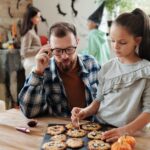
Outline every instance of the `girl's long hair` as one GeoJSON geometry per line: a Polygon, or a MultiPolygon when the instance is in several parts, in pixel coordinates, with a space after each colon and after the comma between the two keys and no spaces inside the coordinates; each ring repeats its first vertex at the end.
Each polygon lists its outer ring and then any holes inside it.
{"type": "Polygon", "coordinates": [[[149,16],[144,13],[141,9],[137,8],[130,13],[124,13],[119,16],[119,18],[118,16],[114,22],[115,23],[122,26],[126,28],[129,32],[130,33],[136,37],[142,37],[142,40],[139,46],[139,50],[138,53],[140,58],[146,59],[150,61],[150,20],[149,16]]]}
{"type": "MultiPolygon", "coordinates": [[[[20,30],[21,36],[24,36],[29,30],[33,28],[33,24],[31,20],[34,16],[36,16],[39,11],[40,13],[40,10],[36,8],[31,5],[29,5],[28,4],[27,9],[24,15],[23,20],[21,27],[21,32],[20,30]]],[[[37,25],[34,25],[34,28],[37,33],[37,25]]]]}

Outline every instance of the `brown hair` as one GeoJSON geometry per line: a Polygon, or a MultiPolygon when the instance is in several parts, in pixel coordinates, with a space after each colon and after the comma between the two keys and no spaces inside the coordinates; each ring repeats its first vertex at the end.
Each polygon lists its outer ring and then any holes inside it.
{"type": "MultiPolygon", "coordinates": [[[[23,18],[23,22],[21,26],[21,30],[20,33],[21,31],[21,36],[24,36],[31,28],[32,30],[33,24],[31,20],[31,19],[39,13],[37,12],[41,12],[40,11],[39,9],[35,7],[30,4],[27,6],[27,9],[25,13],[23,18]]],[[[37,34],[37,24],[36,26],[35,24],[34,29],[36,32],[37,34]]]]}
{"type": "Polygon", "coordinates": [[[141,38],[142,36],[142,40],[139,46],[139,57],[142,58],[146,59],[150,61],[150,20],[148,16],[142,10],[138,8],[137,8],[130,13],[124,13],[118,16],[114,22],[113,23],[120,25],[126,28],[128,31],[130,33],[136,37],[140,36],[141,38]]]}
{"type": "Polygon", "coordinates": [[[54,24],[50,27],[49,34],[49,39],[51,35],[53,35],[57,37],[62,37],[66,36],[69,32],[73,33],[76,38],[77,34],[76,29],[74,25],[66,22],[58,22],[54,24]]]}

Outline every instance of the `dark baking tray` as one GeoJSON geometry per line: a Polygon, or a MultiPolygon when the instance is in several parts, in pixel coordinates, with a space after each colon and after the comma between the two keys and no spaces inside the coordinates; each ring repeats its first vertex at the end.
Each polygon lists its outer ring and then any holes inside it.
{"type": "MultiPolygon", "coordinates": [[[[82,137],[82,138],[84,142],[84,146],[81,148],[77,148],[71,149],[73,148],[68,148],[65,150],[87,150],[88,149],[87,146],[88,141],[90,141],[89,137],[88,139],[87,136],[86,136],[82,137]]],[[[44,136],[41,146],[40,150],[44,150],[42,148],[43,144],[50,141],[51,137],[52,136],[46,133],[44,136]]],[[[99,130],[104,131],[108,130],[115,127],[108,125],[103,125],[99,124],[103,127],[99,130]]],[[[61,125],[65,126],[65,124],[56,124],[50,123],[49,122],[48,127],[50,126],[57,125],[61,125]]],[[[67,136],[67,139],[71,137],[67,136]]]]}

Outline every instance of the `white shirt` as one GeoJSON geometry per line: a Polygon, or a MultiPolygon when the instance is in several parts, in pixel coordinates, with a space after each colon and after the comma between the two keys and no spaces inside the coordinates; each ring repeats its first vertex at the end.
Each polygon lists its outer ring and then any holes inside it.
{"type": "Polygon", "coordinates": [[[123,64],[117,59],[119,58],[114,58],[104,65],[100,71],[99,76],[99,80],[100,84],[98,89],[97,100],[100,100],[100,107],[97,115],[97,119],[101,122],[110,124],[118,127],[127,124],[132,121],[142,112],[146,112],[150,113],[150,62],[144,59],[133,64],[123,64]]]}

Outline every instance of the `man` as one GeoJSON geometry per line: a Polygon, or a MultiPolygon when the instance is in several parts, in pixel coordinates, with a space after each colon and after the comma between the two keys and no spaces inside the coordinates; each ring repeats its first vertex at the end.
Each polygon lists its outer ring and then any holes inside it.
{"type": "Polygon", "coordinates": [[[46,46],[41,49],[36,56],[36,65],[29,77],[26,79],[25,84],[20,93],[19,96],[20,105],[21,109],[26,116],[30,118],[42,114],[46,112],[52,116],[70,116],[71,111],[73,107],[84,107],[90,104],[96,96],[98,82],[97,75],[100,67],[93,57],[88,56],[84,56],[78,55],[76,49],[78,44],[78,40],[76,31],[75,27],[71,24],[64,22],[60,22],[53,25],[50,29],[49,42],[49,46],[46,46]]]}

